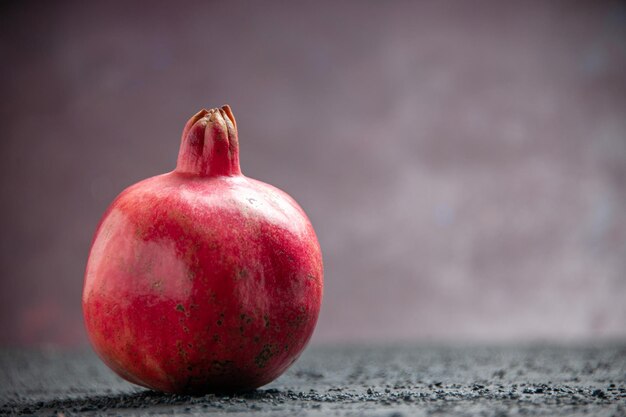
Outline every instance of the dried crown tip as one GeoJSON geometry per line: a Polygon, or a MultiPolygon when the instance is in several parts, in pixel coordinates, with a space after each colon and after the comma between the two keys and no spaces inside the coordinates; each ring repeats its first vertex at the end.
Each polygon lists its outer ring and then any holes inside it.
{"type": "Polygon", "coordinates": [[[215,122],[217,119],[218,121],[219,112],[215,111],[215,109],[213,109],[204,117],[210,122],[215,122]]]}
{"type": "Polygon", "coordinates": [[[199,112],[199,116],[210,121],[214,121],[218,115],[222,117],[226,123],[229,121],[236,127],[236,123],[231,109],[229,105],[226,104],[218,108],[203,109],[199,112]]]}
{"type": "Polygon", "coordinates": [[[225,114],[230,121],[236,129],[236,122],[234,116],[230,107],[228,104],[226,104],[222,106],[221,109],[225,114]]]}
{"type": "Polygon", "coordinates": [[[231,175],[237,175],[241,173],[239,166],[237,129],[235,119],[229,106],[225,105],[221,107],[201,110],[190,119],[184,127],[176,170],[183,173],[190,173],[202,176],[231,175]]]}

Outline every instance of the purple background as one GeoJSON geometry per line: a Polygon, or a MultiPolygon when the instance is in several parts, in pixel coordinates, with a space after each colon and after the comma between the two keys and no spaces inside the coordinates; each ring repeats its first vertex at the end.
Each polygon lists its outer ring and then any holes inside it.
{"type": "Polygon", "coordinates": [[[316,227],[325,257],[326,284],[323,310],[314,339],[318,342],[433,340],[507,341],[520,340],[561,340],[626,337],[626,8],[623,2],[310,2],[302,5],[289,2],[74,2],[13,3],[0,11],[0,182],[1,188],[0,345],[86,344],[80,305],[83,273],[92,234],[103,211],[119,191],[140,179],[171,170],[175,165],[181,129],[188,118],[201,108],[230,103],[238,120],[243,173],[284,189],[300,202],[316,227]]]}

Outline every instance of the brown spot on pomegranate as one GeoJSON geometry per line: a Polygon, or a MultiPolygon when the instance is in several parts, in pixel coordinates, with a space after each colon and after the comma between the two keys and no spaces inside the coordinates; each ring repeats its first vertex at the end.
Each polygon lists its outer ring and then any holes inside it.
{"type": "Polygon", "coordinates": [[[265,344],[259,353],[255,357],[254,361],[258,368],[264,368],[267,364],[270,359],[275,355],[276,351],[276,347],[271,344],[265,344]]]}

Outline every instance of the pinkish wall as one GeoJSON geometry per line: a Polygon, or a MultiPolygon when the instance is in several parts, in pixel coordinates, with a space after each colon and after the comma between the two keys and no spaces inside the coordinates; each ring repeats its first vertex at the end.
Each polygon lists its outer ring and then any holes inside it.
{"type": "Polygon", "coordinates": [[[231,103],[239,122],[243,173],[284,188],[305,207],[317,229],[325,256],[326,288],[324,307],[315,337],[316,342],[457,339],[481,341],[626,337],[626,8],[622,2],[313,2],[295,5],[289,2],[186,2],[97,2],[15,3],[0,10],[0,181],[2,196],[0,227],[0,345],[85,344],[80,307],[82,275],[92,234],[102,212],[117,193],[137,180],[173,169],[182,125],[199,108],[231,103]]]}

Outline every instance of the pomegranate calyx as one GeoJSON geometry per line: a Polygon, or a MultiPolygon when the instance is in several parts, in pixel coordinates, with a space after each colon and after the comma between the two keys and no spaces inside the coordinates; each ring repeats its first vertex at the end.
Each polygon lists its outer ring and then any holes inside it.
{"type": "Polygon", "coordinates": [[[190,118],[183,130],[176,170],[177,173],[206,177],[240,175],[238,136],[235,119],[229,106],[225,105],[220,108],[214,108],[209,110],[203,109],[190,118]]]}

